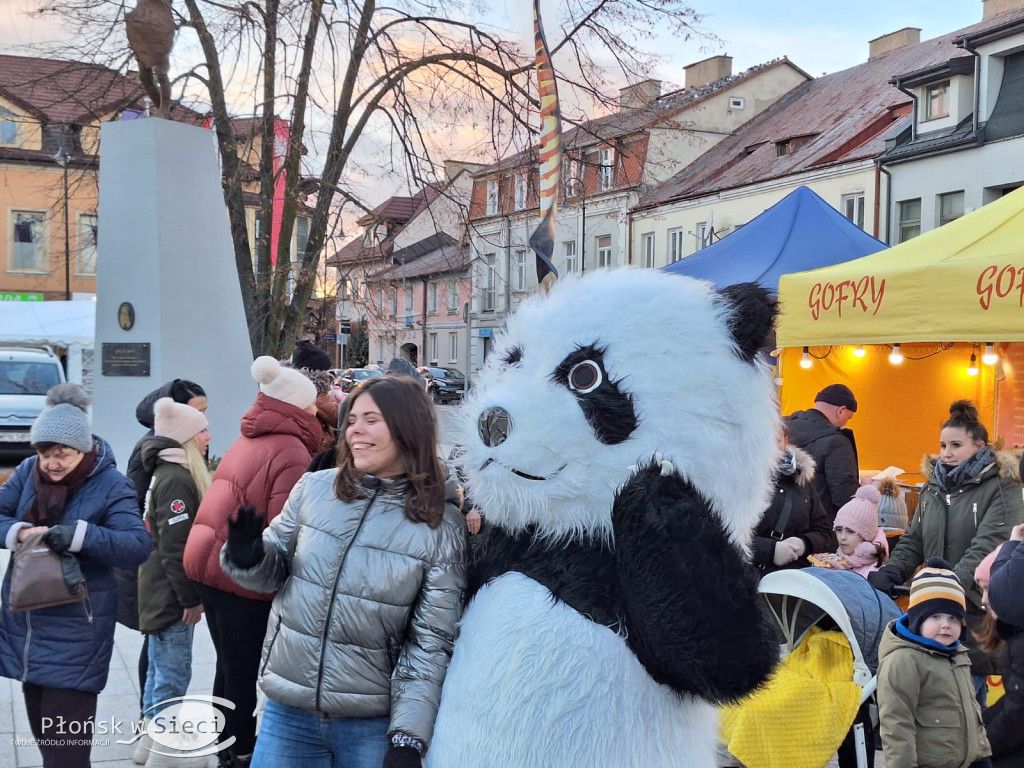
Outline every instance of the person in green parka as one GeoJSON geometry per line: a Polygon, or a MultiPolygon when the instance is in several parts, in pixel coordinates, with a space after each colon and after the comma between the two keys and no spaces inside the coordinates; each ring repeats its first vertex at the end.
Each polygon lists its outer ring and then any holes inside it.
{"type": "Polygon", "coordinates": [[[986,675],[996,674],[996,659],[979,648],[973,634],[981,629],[985,613],[982,607],[982,591],[974,580],[974,571],[986,555],[1009,537],[1013,527],[1021,522],[1024,510],[1020,480],[1013,462],[999,460],[989,441],[987,429],[980,423],[977,410],[969,400],[957,400],[950,407],[950,418],[940,427],[940,456],[924,468],[929,470],[914,517],[884,567],[867,577],[873,587],[887,593],[913,576],[915,570],[931,557],[942,557],[950,563],[967,596],[967,622],[969,631],[965,642],[969,649],[974,680],[980,697],[986,675]]]}

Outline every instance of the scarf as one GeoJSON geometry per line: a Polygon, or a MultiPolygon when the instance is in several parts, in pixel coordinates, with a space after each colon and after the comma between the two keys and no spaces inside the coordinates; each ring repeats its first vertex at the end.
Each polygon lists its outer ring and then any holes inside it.
{"type": "Polygon", "coordinates": [[[847,568],[851,570],[867,566],[881,565],[888,554],[888,545],[885,533],[882,529],[878,528],[874,537],[871,541],[863,542],[855,548],[854,552],[849,555],[843,554],[841,547],[836,554],[847,562],[847,568]]]}
{"type": "Polygon", "coordinates": [[[794,451],[788,446],[783,452],[778,462],[777,471],[779,475],[790,476],[794,474],[796,470],[796,459],[794,451]]]}
{"type": "Polygon", "coordinates": [[[35,465],[33,477],[35,489],[35,497],[24,520],[33,524],[50,527],[59,523],[62,518],[67,501],[85,484],[94,467],[97,456],[96,450],[85,454],[76,467],[66,476],[59,481],[53,482],[42,471],[38,459],[35,465]]]}
{"type": "Polygon", "coordinates": [[[958,465],[951,467],[942,463],[940,460],[936,460],[933,471],[936,482],[944,493],[950,493],[978,477],[983,470],[996,461],[996,455],[991,446],[986,446],[977,452],[970,458],[958,465]]]}

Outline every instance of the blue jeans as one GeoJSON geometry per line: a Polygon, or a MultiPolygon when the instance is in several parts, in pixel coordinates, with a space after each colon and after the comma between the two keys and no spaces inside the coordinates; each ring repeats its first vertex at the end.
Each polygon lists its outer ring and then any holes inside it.
{"type": "Polygon", "coordinates": [[[192,672],[192,650],[194,626],[180,621],[171,625],[162,631],[149,635],[148,652],[148,668],[145,688],[143,694],[143,717],[147,720],[152,720],[157,713],[168,706],[161,703],[168,699],[185,695],[190,684],[192,672]]]}
{"type": "Polygon", "coordinates": [[[250,768],[277,768],[288,765],[300,765],[304,768],[381,768],[388,746],[387,737],[389,717],[365,718],[328,718],[306,711],[283,705],[271,699],[266,704],[250,768]]]}

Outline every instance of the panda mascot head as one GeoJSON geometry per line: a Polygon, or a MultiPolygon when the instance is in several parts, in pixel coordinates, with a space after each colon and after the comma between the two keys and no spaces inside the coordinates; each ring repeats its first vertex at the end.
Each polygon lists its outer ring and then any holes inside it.
{"type": "Polygon", "coordinates": [[[548,295],[536,295],[524,303],[494,341],[493,350],[465,406],[464,466],[474,502],[485,511],[489,522],[516,532],[531,524],[544,537],[611,535],[611,499],[639,464],[658,452],[705,494],[737,543],[745,538],[765,507],[775,460],[778,412],[772,381],[754,355],[772,327],[774,305],[761,288],[747,285],[716,292],[708,284],[661,272],[625,268],[556,282],[548,295]]]}
{"type": "Polygon", "coordinates": [[[462,464],[470,497],[487,522],[470,571],[469,598],[445,681],[432,744],[426,755],[427,768],[597,765],[708,768],[714,764],[717,704],[740,697],[762,683],[776,661],[778,647],[762,618],[753,568],[745,558],[746,540],[770,497],[779,419],[772,379],[757,355],[771,333],[776,303],[761,287],[748,284],[717,291],[706,283],[651,270],[625,268],[556,282],[548,294],[531,297],[510,317],[463,408],[462,464]]]}

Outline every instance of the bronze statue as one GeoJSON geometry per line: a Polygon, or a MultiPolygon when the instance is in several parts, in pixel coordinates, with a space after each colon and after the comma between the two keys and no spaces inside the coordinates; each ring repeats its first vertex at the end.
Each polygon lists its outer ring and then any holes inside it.
{"type": "Polygon", "coordinates": [[[135,8],[125,14],[127,38],[138,63],[140,81],[153,106],[153,115],[166,118],[169,114],[171,87],[168,77],[169,67],[169,55],[173,45],[176,29],[171,10],[171,0],[137,0],[135,8]]]}

